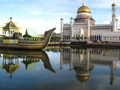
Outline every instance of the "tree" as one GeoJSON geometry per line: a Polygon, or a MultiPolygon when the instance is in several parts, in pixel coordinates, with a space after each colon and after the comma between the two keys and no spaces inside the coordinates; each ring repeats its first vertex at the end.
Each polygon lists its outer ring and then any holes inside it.
{"type": "Polygon", "coordinates": [[[80,38],[83,42],[83,37],[81,37],[80,38]]]}
{"type": "Polygon", "coordinates": [[[87,40],[87,37],[84,37],[85,40],[87,40]]]}

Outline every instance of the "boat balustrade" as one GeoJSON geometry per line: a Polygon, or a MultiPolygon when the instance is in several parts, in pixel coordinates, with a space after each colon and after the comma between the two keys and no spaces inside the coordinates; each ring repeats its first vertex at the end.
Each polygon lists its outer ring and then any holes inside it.
{"type": "Polygon", "coordinates": [[[30,38],[25,38],[19,39],[19,43],[24,43],[30,41],[41,41],[42,39],[37,37],[33,38],[34,37],[28,37],[30,38]]]}

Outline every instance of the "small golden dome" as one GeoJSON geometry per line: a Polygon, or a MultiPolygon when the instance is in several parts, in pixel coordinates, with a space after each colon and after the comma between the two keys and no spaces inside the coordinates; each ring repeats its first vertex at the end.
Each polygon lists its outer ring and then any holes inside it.
{"type": "Polygon", "coordinates": [[[111,16],[116,17],[116,15],[114,14],[111,16]]]}
{"type": "Polygon", "coordinates": [[[115,2],[114,4],[113,2],[112,6],[116,6],[115,2]]]}
{"type": "Polygon", "coordinates": [[[71,17],[70,19],[73,20],[75,18],[71,17]]]}
{"type": "Polygon", "coordinates": [[[77,13],[91,13],[91,10],[86,6],[81,6],[77,11],[77,13]]]}
{"type": "Polygon", "coordinates": [[[119,21],[117,18],[116,21],[119,21]]]}
{"type": "Polygon", "coordinates": [[[62,17],[60,20],[64,20],[62,17]]]}
{"type": "Polygon", "coordinates": [[[112,85],[114,85],[114,82],[112,81],[109,83],[112,85]]]}

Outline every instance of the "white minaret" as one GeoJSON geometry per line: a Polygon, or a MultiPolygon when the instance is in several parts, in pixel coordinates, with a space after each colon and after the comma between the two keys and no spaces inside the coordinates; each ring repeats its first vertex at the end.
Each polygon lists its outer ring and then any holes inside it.
{"type": "Polygon", "coordinates": [[[63,23],[64,25],[63,20],[65,19],[61,18],[60,21],[61,19],[61,29],[60,27],[61,31],[61,41],[63,41],[63,23]]]}
{"type": "Polygon", "coordinates": [[[117,24],[116,21],[116,4],[114,2],[112,5],[112,20],[113,28],[113,32],[116,32],[117,29],[116,24],[117,24]]]}
{"type": "Polygon", "coordinates": [[[70,24],[71,29],[70,36],[71,41],[72,41],[72,37],[74,37],[73,28],[73,18],[71,16],[70,21],[71,19],[70,24]]]}

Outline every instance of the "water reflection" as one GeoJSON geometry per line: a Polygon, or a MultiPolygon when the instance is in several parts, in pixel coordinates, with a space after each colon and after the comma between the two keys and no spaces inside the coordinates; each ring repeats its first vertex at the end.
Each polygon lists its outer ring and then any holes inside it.
{"type": "Polygon", "coordinates": [[[1,69],[5,69],[6,70],[5,73],[9,73],[11,75],[8,77],[12,78],[12,73],[16,73],[18,71],[15,69],[22,68],[20,65],[18,58],[18,56],[12,54],[8,54],[5,50],[5,53],[3,55],[2,66],[0,67],[1,69]]]}
{"type": "Polygon", "coordinates": [[[45,51],[35,51],[29,50],[31,51],[27,50],[0,50],[1,57],[3,58],[2,61],[2,67],[1,65],[0,69],[4,69],[6,70],[5,73],[9,73],[11,75],[8,77],[12,78],[12,74],[17,72],[17,69],[23,68],[20,66],[20,59],[22,59],[22,60],[21,62],[25,65],[26,71],[37,69],[36,68],[37,63],[42,61],[44,64],[44,68],[49,70],[54,73],[55,73],[55,71],[52,67],[50,63],[49,58],[45,51]]]}
{"type": "Polygon", "coordinates": [[[1,82],[0,89],[5,90],[20,90],[28,89],[33,90],[62,90],[79,90],[77,89],[84,90],[94,90],[92,89],[99,90],[119,90],[120,76],[120,49],[109,49],[91,48],[87,48],[83,49],[79,48],[79,49],[75,48],[65,47],[49,47],[44,51],[37,51],[9,50],[0,50],[1,57],[0,58],[0,65],[1,67],[0,72],[1,82]],[[5,78],[9,76],[10,73],[10,78],[5,78]],[[4,69],[5,73],[2,73],[4,69]],[[16,74],[13,73],[18,73],[16,74]]]}
{"type": "Polygon", "coordinates": [[[116,49],[100,49],[94,48],[90,49],[92,48],[82,49],[72,49],[69,47],[63,47],[65,48],[61,48],[60,61],[60,69],[64,69],[63,64],[69,64],[69,70],[75,69],[74,70],[76,73],[76,79],[80,81],[82,85],[84,83],[89,79],[90,79],[90,74],[97,64],[98,65],[102,66],[106,66],[110,67],[110,84],[113,85],[114,83],[114,74],[117,66],[116,62],[120,60],[120,50],[116,49]]]}

